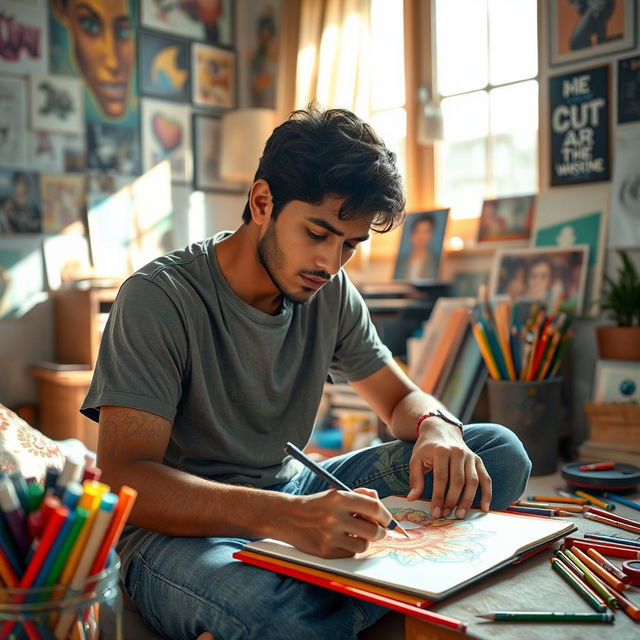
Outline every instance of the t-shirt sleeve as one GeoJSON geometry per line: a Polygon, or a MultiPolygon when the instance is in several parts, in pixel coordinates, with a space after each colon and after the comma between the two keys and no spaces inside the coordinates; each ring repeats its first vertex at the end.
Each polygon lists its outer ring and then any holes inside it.
{"type": "Polygon", "coordinates": [[[160,286],[141,276],[133,276],[123,284],[111,310],[102,338],[98,357],[91,385],[80,411],[97,422],[101,405],[112,405],[144,410],[173,421],[181,394],[181,383],[187,359],[187,340],[183,320],[178,309],[169,296],[160,286]]]}
{"type": "Polygon", "coordinates": [[[369,311],[359,292],[344,273],[344,283],[340,308],[340,314],[336,346],[329,372],[331,379],[335,382],[344,380],[349,381],[358,381],[371,375],[393,359],[389,349],[383,344],[371,319],[369,311]]]}

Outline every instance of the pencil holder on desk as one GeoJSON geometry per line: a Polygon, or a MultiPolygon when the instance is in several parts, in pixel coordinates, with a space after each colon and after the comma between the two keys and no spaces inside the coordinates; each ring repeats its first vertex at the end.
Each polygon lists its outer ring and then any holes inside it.
{"type": "Polygon", "coordinates": [[[553,378],[539,381],[488,380],[489,415],[491,420],[512,430],[522,442],[532,463],[532,475],[546,475],[556,472],[559,449],[559,429],[558,418],[560,406],[562,378],[553,378]]]}
{"type": "Polygon", "coordinates": [[[16,588],[0,588],[0,636],[3,640],[12,638],[34,640],[122,640],[122,598],[119,586],[120,561],[116,561],[103,571],[88,578],[83,589],[75,591],[57,585],[46,587],[20,589],[16,588]]]}

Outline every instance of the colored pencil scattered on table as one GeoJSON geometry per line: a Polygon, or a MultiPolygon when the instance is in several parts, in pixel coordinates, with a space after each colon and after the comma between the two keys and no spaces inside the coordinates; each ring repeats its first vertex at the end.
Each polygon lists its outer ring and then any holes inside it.
{"type": "Polygon", "coordinates": [[[556,376],[571,335],[571,318],[565,313],[548,312],[540,305],[536,303],[531,306],[527,320],[523,323],[519,320],[521,303],[501,302],[492,307],[487,290],[484,284],[479,291],[479,301],[470,313],[473,332],[490,375],[493,379],[531,381],[550,379],[556,376]]]}
{"type": "MultiPolygon", "coordinates": [[[[91,588],[90,577],[99,575],[108,565],[107,559],[115,557],[114,550],[137,495],[136,491],[124,485],[117,494],[111,493],[109,487],[92,479],[83,480],[86,463],[91,462],[88,478],[100,477],[93,460],[87,461],[69,457],[62,470],[48,469],[43,484],[28,482],[18,474],[0,474],[0,586],[11,589],[52,588],[51,599],[63,598],[69,586],[75,598],[91,588]]],[[[27,621],[6,620],[0,623],[0,638],[9,638],[16,628],[22,627],[27,638],[66,637],[76,615],[72,613],[59,616],[56,629],[44,629],[42,622],[35,625],[27,621]]],[[[13,601],[26,604],[47,599],[46,593],[24,591],[16,595],[13,601]]]]}

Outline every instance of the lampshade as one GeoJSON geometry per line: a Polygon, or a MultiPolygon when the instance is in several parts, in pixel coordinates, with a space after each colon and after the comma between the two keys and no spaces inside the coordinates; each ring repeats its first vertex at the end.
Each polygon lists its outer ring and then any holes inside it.
{"type": "Polygon", "coordinates": [[[222,118],[220,176],[224,181],[251,183],[256,170],[266,141],[271,134],[276,122],[276,113],[274,109],[258,108],[249,108],[230,111],[225,113],[222,118]]]}

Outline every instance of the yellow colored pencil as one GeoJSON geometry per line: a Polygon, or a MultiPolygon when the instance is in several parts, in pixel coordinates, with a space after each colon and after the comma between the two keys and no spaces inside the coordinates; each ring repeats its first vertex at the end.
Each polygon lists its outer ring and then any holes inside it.
{"type": "Polygon", "coordinates": [[[500,375],[496,363],[488,347],[488,343],[481,324],[476,322],[472,324],[472,329],[479,348],[491,377],[495,380],[500,380],[500,375]]]}
{"type": "Polygon", "coordinates": [[[516,380],[515,368],[513,362],[511,351],[509,344],[509,338],[508,313],[507,303],[500,303],[496,310],[496,322],[497,336],[506,366],[508,375],[510,380],[516,380]]]}

